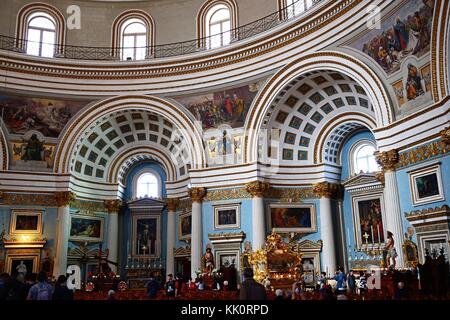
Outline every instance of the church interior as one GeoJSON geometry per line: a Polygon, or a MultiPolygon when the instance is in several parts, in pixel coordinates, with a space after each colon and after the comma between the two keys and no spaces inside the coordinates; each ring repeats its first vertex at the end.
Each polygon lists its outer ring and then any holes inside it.
{"type": "Polygon", "coordinates": [[[46,281],[59,296],[58,286],[68,286],[72,299],[86,300],[205,299],[242,299],[242,289],[249,276],[266,289],[267,299],[313,300],[318,299],[449,299],[450,193],[450,49],[450,0],[3,0],[0,9],[0,300],[40,299],[41,291],[32,294],[34,286],[46,281]],[[17,286],[28,290],[17,295],[17,286]]]}

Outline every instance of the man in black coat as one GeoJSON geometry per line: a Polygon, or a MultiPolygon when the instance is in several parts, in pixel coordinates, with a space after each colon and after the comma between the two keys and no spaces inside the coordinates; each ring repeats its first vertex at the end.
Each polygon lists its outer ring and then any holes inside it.
{"type": "Polygon", "coordinates": [[[246,268],[244,271],[244,276],[245,280],[242,283],[240,290],[240,300],[266,300],[267,297],[265,289],[263,285],[257,282],[253,278],[253,270],[250,268],[246,268]]]}

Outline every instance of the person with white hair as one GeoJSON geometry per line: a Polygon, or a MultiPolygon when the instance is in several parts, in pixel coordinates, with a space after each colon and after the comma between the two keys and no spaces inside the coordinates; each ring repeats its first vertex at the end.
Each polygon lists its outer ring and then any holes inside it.
{"type": "Polygon", "coordinates": [[[116,293],[115,291],[111,289],[111,290],[108,291],[108,300],[116,300],[115,293],[116,293]]]}
{"type": "Polygon", "coordinates": [[[275,296],[276,294],[275,300],[282,300],[284,299],[283,294],[284,296],[283,291],[282,289],[276,289],[275,292],[275,296]]]}

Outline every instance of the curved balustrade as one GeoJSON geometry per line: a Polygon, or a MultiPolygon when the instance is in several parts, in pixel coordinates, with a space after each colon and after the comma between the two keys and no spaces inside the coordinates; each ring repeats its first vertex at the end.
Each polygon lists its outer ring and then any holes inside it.
{"type": "MultiPolygon", "coordinates": [[[[296,2],[260,19],[226,32],[199,39],[195,39],[181,42],[158,45],[146,46],[146,59],[160,58],[178,56],[208,50],[209,44],[213,41],[218,41],[218,37],[223,38],[225,34],[229,35],[231,32],[231,43],[249,38],[262,33],[308,12],[323,0],[312,0],[312,5],[305,9],[304,2],[306,0],[297,0],[296,2]],[[300,8],[304,9],[301,13],[295,14],[300,8]]],[[[60,44],[54,44],[54,57],[69,59],[90,60],[119,60],[121,52],[126,49],[130,49],[130,47],[95,47],[79,46],[60,44]]],[[[26,40],[0,35],[0,49],[3,50],[26,53],[27,44],[33,42],[26,40]]],[[[143,47],[133,47],[133,49],[138,49],[143,47]]],[[[45,43],[39,42],[40,46],[45,43]]]]}

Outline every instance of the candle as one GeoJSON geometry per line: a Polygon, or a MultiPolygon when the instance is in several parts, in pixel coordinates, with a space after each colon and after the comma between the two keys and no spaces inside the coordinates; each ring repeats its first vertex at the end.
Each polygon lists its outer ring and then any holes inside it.
{"type": "Polygon", "coordinates": [[[372,244],[374,244],[374,233],[373,226],[371,226],[371,232],[372,244]]]}
{"type": "Polygon", "coordinates": [[[380,229],[379,225],[377,223],[377,227],[378,239],[378,243],[381,244],[380,229]]]}

